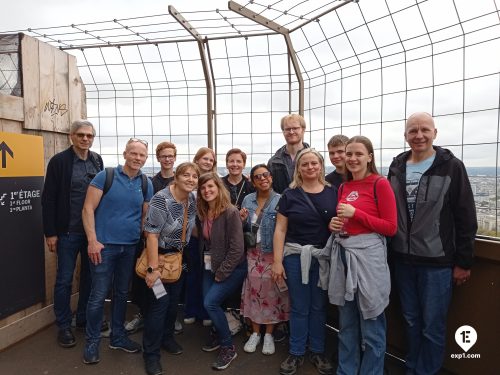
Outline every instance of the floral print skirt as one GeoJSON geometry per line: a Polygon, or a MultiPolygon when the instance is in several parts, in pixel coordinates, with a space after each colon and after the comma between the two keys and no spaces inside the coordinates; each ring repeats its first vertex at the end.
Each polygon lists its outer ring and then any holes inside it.
{"type": "Polygon", "coordinates": [[[242,288],[241,314],[256,323],[261,324],[274,324],[284,321],[288,321],[290,308],[288,291],[281,292],[272,278],[271,271],[273,260],[273,252],[265,253],[260,250],[260,243],[257,247],[248,249],[247,253],[248,267],[248,272],[242,288]]]}

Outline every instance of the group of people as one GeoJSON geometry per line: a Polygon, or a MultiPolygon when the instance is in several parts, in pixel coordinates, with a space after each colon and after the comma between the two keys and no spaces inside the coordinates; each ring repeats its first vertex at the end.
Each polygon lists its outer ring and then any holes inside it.
{"type": "Polygon", "coordinates": [[[320,374],[334,374],[334,366],[325,354],[325,326],[328,301],[339,308],[338,374],[383,374],[386,343],[386,323],[384,311],[389,303],[391,280],[398,292],[407,329],[408,351],[405,364],[408,374],[435,374],[441,369],[445,351],[446,319],[454,282],[458,286],[469,280],[477,222],[472,191],[463,163],[448,150],[433,145],[437,132],[432,115],[418,112],[407,119],[404,135],[410,149],[394,158],[387,179],[379,174],[371,141],[363,136],[334,135],[326,145],[335,171],[326,176],[323,156],[304,142],[305,120],[298,114],[285,115],[280,124],[286,143],[266,163],[253,166],[248,177],[243,174],[247,155],[237,147],[226,152],[227,176],[220,178],[216,171],[216,154],[205,146],[196,153],[193,162],[183,162],[174,169],[177,153],[174,143],[160,142],[155,152],[162,169],[151,181],[140,171],[148,156],[148,143],[133,137],[126,143],[123,166],[104,169],[101,157],[90,149],[96,131],[89,121],[74,121],[69,134],[73,145],[49,160],[42,201],[45,236],[50,251],[57,252],[57,274],[53,300],[60,346],[71,347],[76,343],[71,327],[71,284],[77,256],[81,256],[80,296],[76,316],[77,327],[85,327],[84,364],[98,363],[104,301],[112,285],[111,332],[109,347],[131,353],[142,352],[147,375],[161,375],[160,349],[172,354],[183,353],[174,336],[177,308],[185,288],[185,323],[199,320],[211,326],[204,352],[219,351],[212,368],[225,370],[237,356],[225,311],[236,295],[239,312],[252,331],[242,350],[252,354],[262,342],[262,353],[269,356],[275,352],[273,335],[278,324],[289,324],[289,354],[280,367],[280,374],[293,375],[304,362],[305,353],[320,374]],[[126,302],[141,237],[145,238],[148,269],[145,279],[134,279],[134,294],[144,321],[143,345],[128,338],[125,328],[126,302]],[[183,252],[183,272],[177,282],[160,283],[159,254],[183,252]],[[162,284],[167,294],[157,298],[152,286],[162,284]]]}

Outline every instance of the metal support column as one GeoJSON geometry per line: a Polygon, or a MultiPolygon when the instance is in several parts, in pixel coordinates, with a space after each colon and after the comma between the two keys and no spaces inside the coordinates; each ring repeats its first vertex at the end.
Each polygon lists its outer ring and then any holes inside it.
{"type": "Polygon", "coordinates": [[[215,113],[213,109],[213,90],[211,76],[206,54],[205,49],[204,42],[201,36],[194,27],[192,27],[189,23],[171,4],[168,8],[169,14],[194,37],[197,42],[204,75],[207,93],[207,121],[208,147],[214,149],[215,142],[214,141],[214,134],[213,119],[215,113]]]}

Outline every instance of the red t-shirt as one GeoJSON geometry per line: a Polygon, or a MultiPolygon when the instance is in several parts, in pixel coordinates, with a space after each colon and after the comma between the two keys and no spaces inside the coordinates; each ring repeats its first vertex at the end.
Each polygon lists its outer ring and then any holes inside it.
{"type": "Polygon", "coordinates": [[[392,188],[386,178],[378,178],[381,176],[372,174],[361,180],[353,180],[345,182],[339,189],[339,203],[347,203],[351,205],[356,209],[353,217],[348,219],[344,226],[348,234],[353,235],[371,233],[378,233],[385,236],[392,236],[396,233],[397,227],[397,215],[395,197],[392,188]],[[374,192],[374,184],[376,180],[376,192],[378,203],[375,201],[374,192]]]}

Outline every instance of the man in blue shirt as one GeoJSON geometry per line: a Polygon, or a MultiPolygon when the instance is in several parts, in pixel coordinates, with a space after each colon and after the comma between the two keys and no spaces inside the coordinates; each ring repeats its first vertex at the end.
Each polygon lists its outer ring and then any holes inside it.
{"type": "Polygon", "coordinates": [[[76,315],[76,326],[84,329],[86,322],[86,309],[91,286],[87,248],[87,241],[82,221],[82,209],[88,185],[94,176],[103,169],[103,162],[101,156],[90,150],[95,136],[95,129],[89,121],[79,120],[73,122],[70,129],[70,138],[72,145],[67,149],[53,156],[48,164],[42,197],[42,209],[44,233],[49,251],[57,254],[57,271],[54,289],[54,311],[58,328],[58,342],[60,346],[67,348],[76,346],[76,341],[71,328],[72,313],[70,303],[74,270],[78,254],[81,260],[79,287],[79,297],[76,315]]]}
{"type": "Polygon", "coordinates": [[[142,231],[142,225],[149,201],[154,193],[151,181],[147,178],[147,193],[143,194],[141,168],[147,160],[148,154],[147,142],[132,137],[127,143],[123,154],[125,161],[123,166],[117,166],[114,170],[112,183],[108,191],[104,193],[106,171],[99,173],[92,181],[89,187],[83,209],[83,222],[88,241],[88,251],[92,281],[92,285],[87,310],[86,342],[82,360],[86,364],[94,364],[99,362],[100,327],[103,313],[104,302],[112,282],[113,285],[112,316],[112,328],[109,347],[131,353],[141,352],[141,345],[129,339],[124,327],[128,289],[134,263],[136,247],[142,231]]]}

